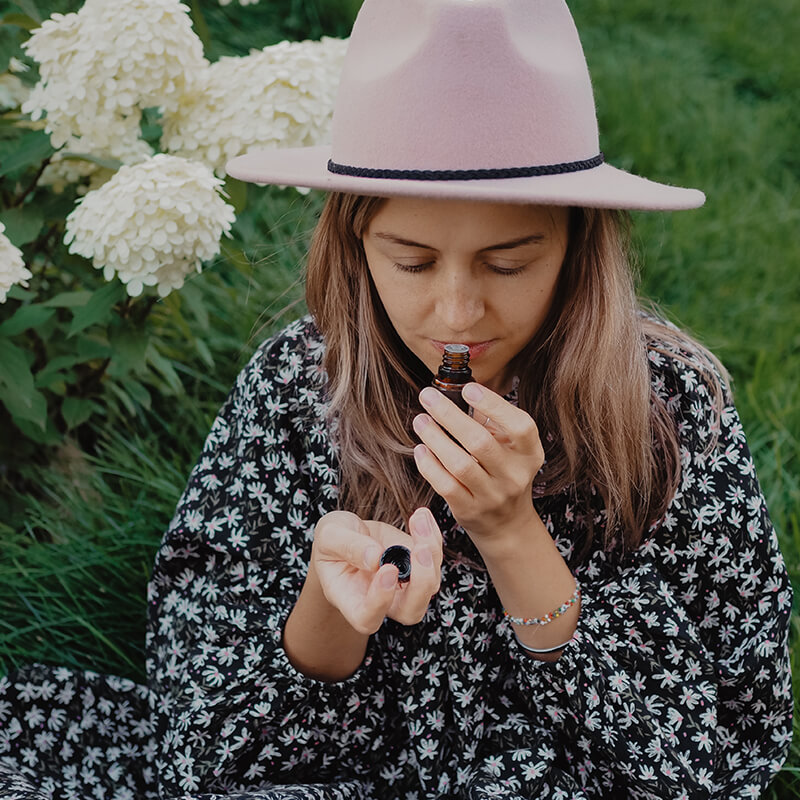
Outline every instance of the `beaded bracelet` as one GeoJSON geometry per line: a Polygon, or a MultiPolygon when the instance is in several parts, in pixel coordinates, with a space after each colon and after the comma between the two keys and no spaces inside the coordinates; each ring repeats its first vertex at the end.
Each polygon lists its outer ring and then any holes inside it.
{"type": "Polygon", "coordinates": [[[568,609],[579,601],[581,596],[580,587],[576,579],[574,593],[566,602],[553,611],[542,617],[527,618],[512,616],[507,610],[503,610],[504,617],[512,624],[525,626],[536,625],[545,625],[564,614],[568,609]]]}

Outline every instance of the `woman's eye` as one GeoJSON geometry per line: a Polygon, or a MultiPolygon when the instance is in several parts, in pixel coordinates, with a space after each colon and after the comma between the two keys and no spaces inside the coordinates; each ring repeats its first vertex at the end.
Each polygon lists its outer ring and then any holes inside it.
{"type": "MultiPolygon", "coordinates": [[[[502,266],[485,262],[484,266],[491,271],[497,274],[505,276],[511,276],[520,275],[527,267],[528,263],[516,267],[502,266]]],[[[418,264],[406,264],[398,262],[393,262],[393,267],[400,271],[412,273],[419,273],[433,266],[435,262],[426,262],[418,264]]]]}
{"type": "Polygon", "coordinates": [[[394,262],[393,267],[398,270],[406,272],[415,273],[421,272],[431,266],[433,262],[428,262],[420,264],[403,264],[398,262],[394,262]]]}
{"type": "Polygon", "coordinates": [[[489,264],[487,262],[486,266],[492,271],[498,274],[506,276],[514,276],[522,274],[528,265],[526,264],[516,267],[504,267],[499,265],[489,264]]]}

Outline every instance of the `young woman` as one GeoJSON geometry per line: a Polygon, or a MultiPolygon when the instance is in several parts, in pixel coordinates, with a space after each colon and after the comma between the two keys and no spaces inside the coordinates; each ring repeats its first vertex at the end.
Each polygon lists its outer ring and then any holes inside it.
{"type": "Polygon", "coordinates": [[[626,259],[624,208],[677,209],[701,205],[702,193],[649,182],[603,164],[586,64],[569,13],[559,0],[366,0],[354,29],[336,110],[332,147],[248,154],[229,164],[231,174],[248,180],[324,188],[330,192],[312,243],[306,276],[309,313],[258,348],[217,418],[158,555],[151,583],[147,689],[96,675],[33,668],[5,683],[7,733],[0,744],[0,775],[12,797],[39,798],[29,781],[39,776],[44,796],[172,797],[301,798],[751,798],[760,795],[785,757],[792,730],[787,640],[792,591],[722,368],[697,342],[638,308],[626,259]],[[473,378],[462,391],[469,413],[429,386],[448,342],[468,345],[473,378]],[[394,544],[410,550],[409,580],[381,555],[394,544]]]}

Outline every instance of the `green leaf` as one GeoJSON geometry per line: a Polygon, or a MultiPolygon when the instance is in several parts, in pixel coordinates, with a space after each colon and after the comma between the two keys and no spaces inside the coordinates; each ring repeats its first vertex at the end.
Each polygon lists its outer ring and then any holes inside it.
{"type": "Polygon", "coordinates": [[[107,342],[99,340],[89,335],[78,337],[76,351],[83,361],[107,358],[111,356],[111,350],[107,342]]]}
{"type": "Polygon", "coordinates": [[[61,412],[68,429],[76,428],[90,417],[96,408],[95,403],[86,398],[74,397],[65,397],[62,405],[61,412]]]}
{"type": "Polygon", "coordinates": [[[68,339],[93,324],[109,321],[115,304],[123,299],[125,295],[125,289],[121,282],[114,280],[94,293],[89,301],[75,313],[67,335],[68,339]]]}
{"type": "Polygon", "coordinates": [[[22,301],[31,300],[36,296],[35,292],[23,289],[20,285],[16,284],[10,288],[7,294],[7,299],[19,300],[22,301]]]}
{"type": "Polygon", "coordinates": [[[89,154],[68,152],[61,152],[61,158],[68,160],[82,161],[92,163],[102,167],[116,171],[123,165],[123,162],[115,159],[106,159],[89,154]]]}
{"type": "Polygon", "coordinates": [[[198,337],[195,341],[198,353],[204,362],[209,368],[213,368],[215,364],[213,357],[205,341],[198,337]]]}
{"type": "Polygon", "coordinates": [[[145,386],[139,382],[134,380],[124,380],[122,384],[129,396],[139,405],[146,409],[151,409],[151,398],[150,394],[145,386]]]}
{"type": "Polygon", "coordinates": [[[110,331],[109,340],[112,351],[112,360],[108,371],[111,376],[121,377],[130,373],[143,371],[145,367],[145,356],[149,341],[149,334],[141,328],[119,327],[110,331]]]}
{"type": "Polygon", "coordinates": [[[21,136],[13,151],[0,162],[0,177],[4,176],[33,164],[39,164],[55,153],[55,149],[51,146],[49,136],[41,131],[30,131],[21,136]]]}
{"type": "Polygon", "coordinates": [[[42,15],[38,9],[34,0],[15,0],[15,5],[28,15],[38,22],[41,23],[43,19],[42,15]]]}
{"type": "MultiPolygon", "coordinates": [[[[74,209],[77,196],[76,187],[70,186],[66,190],[59,194],[53,192],[41,193],[37,194],[35,202],[38,208],[40,209],[46,220],[58,220],[63,221],[66,216],[74,209]]],[[[76,255],[72,258],[78,258],[76,255]]]]}
{"type": "Polygon", "coordinates": [[[29,31],[39,27],[40,23],[29,15],[17,13],[8,13],[0,21],[0,25],[5,26],[9,25],[19,27],[29,31]]]}
{"type": "Polygon", "coordinates": [[[25,353],[6,339],[0,339],[0,399],[15,420],[27,420],[40,428],[44,431],[47,419],[47,404],[44,395],[35,389],[33,375],[25,353]]]}
{"type": "Polygon", "coordinates": [[[42,305],[37,304],[33,305],[21,306],[11,317],[0,325],[0,335],[8,337],[16,335],[24,331],[38,326],[43,324],[53,316],[55,309],[47,308],[42,305]]]}
{"type": "Polygon", "coordinates": [[[19,31],[13,30],[9,27],[0,27],[0,73],[7,72],[11,58],[20,53],[19,45],[17,40],[19,31]]]}
{"type": "Polygon", "coordinates": [[[92,292],[85,290],[79,290],[81,291],[64,292],[56,295],[45,302],[41,305],[57,308],[70,308],[84,306],[88,303],[92,296],[92,292]]]}
{"type": "Polygon", "coordinates": [[[206,52],[210,49],[211,37],[209,28],[200,7],[200,3],[195,0],[191,0],[191,4],[190,15],[193,21],[195,32],[200,39],[206,52]]]}
{"type": "Polygon", "coordinates": [[[205,298],[202,291],[193,283],[190,282],[185,284],[179,295],[174,293],[183,300],[194,315],[201,330],[208,331],[210,321],[205,298]]]}
{"type": "Polygon", "coordinates": [[[132,417],[136,415],[136,408],[128,393],[124,390],[122,386],[114,382],[109,382],[108,387],[109,391],[118,398],[130,416],[132,417]]]}
{"type": "Polygon", "coordinates": [[[228,176],[225,181],[224,190],[228,197],[237,215],[241,213],[246,206],[247,200],[247,183],[228,176]]]}
{"type": "Polygon", "coordinates": [[[183,391],[183,387],[178,376],[173,367],[171,361],[163,356],[156,350],[154,346],[149,346],[147,352],[147,360],[163,377],[174,394],[181,394],[183,391]]]}
{"type": "Polygon", "coordinates": [[[0,221],[6,226],[5,234],[12,244],[18,248],[35,240],[44,224],[44,217],[39,209],[31,205],[20,208],[14,208],[6,210],[0,213],[0,221]]]}
{"type": "Polygon", "coordinates": [[[60,374],[62,370],[67,370],[77,365],[94,359],[96,356],[80,354],[72,354],[66,355],[58,356],[49,360],[45,366],[35,374],[35,383],[38,388],[50,386],[54,380],[62,379],[69,382],[71,378],[70,374],[60,374]]]}
{"type": "Polygon", "coordinates": [[[14,422],[26,438],[43,445],[55,445],[62,441],[63,438],[61,434],[56,428],[52,420],[48,417],[43,428],[39,426],[20,418],[15,417],[14,422]]]}

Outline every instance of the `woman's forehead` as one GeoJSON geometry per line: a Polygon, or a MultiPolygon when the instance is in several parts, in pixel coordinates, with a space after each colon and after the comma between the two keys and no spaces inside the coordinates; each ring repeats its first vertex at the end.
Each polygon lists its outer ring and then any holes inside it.
{"type": "Polygon", "coordinates": [[[476,249],[506,249],[513,244],[532,244],[538,239],[545,239],[567,227],[568,211],[565,207],[527,205],[424,198],[398,197],[385,200],[372,218],[368,234],[387,240],[435,247],[454,238],[474,243],[476,249]]]}

